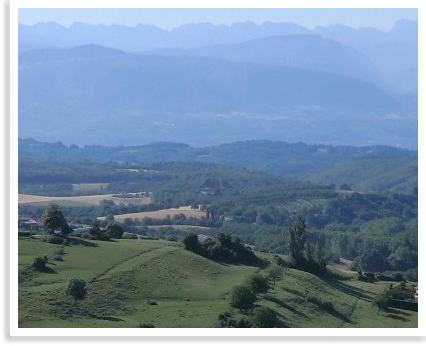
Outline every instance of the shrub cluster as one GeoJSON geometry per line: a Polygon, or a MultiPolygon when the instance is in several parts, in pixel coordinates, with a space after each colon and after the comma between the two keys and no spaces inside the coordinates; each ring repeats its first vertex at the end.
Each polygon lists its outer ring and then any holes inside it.
{"type": "Polygon", "coordinates": [[[47,260],[46,256],[44,257],[36,257],[33,262],[32,266],[35,270],[40,271],[44,271],[46,268],[46,264],[47,260]]]}
{"type": "Polygon", "coordinates": [[[389,306],[405,309],[417,311],[417,304],[413,304],[411,300],[414,298],[415,286],[407,283],[403,281],[395,285],[391,284],[388,289],[379,294],[373,299],[372,303],[378,308],[378,312],[381,310],[387,310],[389,306]]]}
{"type": "Polygon", "coordinates": [[[132,233],[124,232],[122,236],[123,239],[138,239],[138,235],[134,233],[132,233]]]}
{"type": "Polygon", "coordinates": [[[372,299],[372,304],[376,306],[378,308],[378,312],[381,310],[387,310],[389,306],[391,298],[390,297],[387,291],[384,292],[374,297],[373,301],[372,299]]]}
{"type": "Polygon", "coordinates": [[[231,300],[230,305],[235,308],[238,308],[244,310],[251,309],[253,306],[257,298],[255,293],[250,286],[246,285],[241,285],[234,287],[234,288],[231,293],[231,300]]]}
{"type": "Polygon", "coordinates": [[[259,293],[267,292],[270,287],[268,280],[262,275],[257,272],[249,277],[245,284],[234,287],[231,293],[231,306],[236,308],[243,309],[252,309],[253,305],[256,300],[259,293]]]}
{"type": "Polygon", "coordinates": [[[93,240],[97,240],[108,241],[111,239],[111,235],[109,230],[104,229],[100,228],[99,224],[97,222],[93,224],[88,233],[82,233],[81,236],[83,238],[93,240]]]}
{"type": "Polygon", "coordinates": [[[277,313],[273,310],[269,308],[265,307],[257,307],[246,317],[241,318],[237,319],[232,318],[230,313],[226,312],[220,313],[218,318],[219,320],[220,327],[225,328],[272,328],[276,327],[277,323],[277,313]]]}
{"type": "Polygon", "coordinates": [[[81,279],[72,278],[67,285],[66,294],[71,296],[74,299],[75,303],[79,300],[83,300],[86,296],[87,292],[87,286],[85,281],[81,279]]]}
{"type": "Polygon", "coordinates": [[[267,292],[270,287],[268,280],[262,275],[258,273],[256,273],[249,277],[247,281],[247,283],[253,292],[256,294],[267,292]]]}
{"type": "Polygon", "coordinates": [[[254,308],[254,303],[258,298],[257,294],[267,292],[270,287],[268,280],[264,276],[257,272],[249,277],[245,284],[234,287],[230,296],[230,306],[241,310],[250,317],[249,318],[233,319],[230,313],[226,312],[219,314],[219,318],[220,326],[226,328],[248,328],[252,327],[257,328],[271,328],[276,326],[277,318],[276,320],[277,315],[274,310],[264,307],[258,307],[254,308]]]}
{"type": "Polygon", "coordinates": [[[63,257],[60,255],[54,255],[53,258],[55,261],[63,261],[63,257]]]}
{"type": "Polygon", "coordinates": [[[140,323],[140,328],[155,328],[155,326],[153,324],[149,323],[140,323]]]}
{"type": "Polygon", "coordinates": [[[377,280],[386,281],[396,281],[398,282],[405,281],[404,277],[402,273],[395,273],[391,275],[386,275],[381,273],[376,275],[377,280]]]}
{"type": "Polygon", "coordinates": [[[395,285],[396,286],[391,285],[389,291],[388,289],[388,294],[390,298],[399,300],[412,299],[414,298],[414,286],[412,285],[407,284],[404,282],[400,282],[399,284],[395,285]]]}
{"type": "Polygon", "coordinates": [[[252,321],[252,326],[256,328],[273,328],[276,326],[277,320],[277,313],[273,310],[269,308],[265,307],[258,307],[253,310],[252,321]]]}
{"type": "Polygon", "coordinates": [[[231,318],[231,315],[228,313],[220,313],[219,315],[219,319],[220,327],[225,328],[248,328],[252,327],[251,323],[250,322],[247,318],[235,319],[231,318]]]}
{"type": "Polygon", "coordinates": [[[18,237],[30,237],[32,234],[32,232],[27,230],[18,230],[18,237]]]}
{"type": "Polygon", "coordinates": [[[58,249],[54,252],[54,255],[59,255],[61,256],[65,254],[63,253],[65,253],[63,248],[62,247],[58,249]]]}
{"type": "Polygon", "coordinates": [[[374,273],[366,272],[358,271],[358,280],[366,282],[373,282],[377,279],[376,278],[374,273]]]}
{"type": "Polygon", "coordinates": [[[233,239],[231,236],[221,232],[216,240],[211,239],[202,244],[199,242],[196,234],[192,233],[184,238],[183,242],[185,249],[193,252],[202,256],[214,260],[235,263],[239,263],[249,265],[261,262],[261,261],[254,253],[251,248],[243,244],[239,238],[233,239]]]}

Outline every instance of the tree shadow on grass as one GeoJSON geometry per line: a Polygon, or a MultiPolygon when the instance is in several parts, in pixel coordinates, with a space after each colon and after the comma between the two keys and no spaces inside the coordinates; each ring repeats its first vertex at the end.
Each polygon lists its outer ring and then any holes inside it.
{"type": "Polygon", "coordinates": [[[403,322],[409,321],[406,318],[392,313],[386,313],[384,316],[388,318],[394,319],[396,320],[405,321],[403,322]]]}
{"type": "Polygon", "coordinates": [[[292,289],[284,287],[282,289],[287,292],[302,298],[305,298],[305,294],[299,291],[292,289]]]}
{"type": "Polygon", "coordinates": [[[72,243],[69,245],[80,245],[90,247],[97,247],[100,246],[96,243],[89,241],[86,240],[81,238],[75,237],[73,238],[72,239],[72,243]]]}
{"type": "Polygon", "coordinates": [[[357,288],[341,282],[337,280],[328,279],[324,279],[324,281],[334,288],[344,293],[369,302],[371,301],[371,297],[366,294],[367,291],[357,288]]]}
{"type": "Polygon", "coordinates": [[[35,271],[48,274],[58,274],[55,270],[49,267],[45,267],[42,269],[35,269],[35,271]]]}
{"type": "Polygon", "coordinates": [[[104,320],[116,322],[124,321],[125,320],[116,317],[108,316],[100,316],[93,314],[87,314],[88,317],[101,320],[104,320]]]}
{"type": "Polygon", "coordinates": [[[230,264],[223,261],[214,260],[213,262],[214,262],[222,266],[229,267],[230,265],[230,264]]]}
{"type": "Polygon", "coordinates": [[[263,298],[268,301],[272,302],[280,306],[281,307],[286,309],[300,316],[307,318],[308,316],[282,301],[274,297],[269,295],[265,295],[263,298]]]}
{"type": "MultiPolygon", "coordinates": [[[[275,328],[291,328],[291,326],[284,321],[287,320],[285,316],[284,316],[280,313],[274,309],[273,310],[279,318],[279,319],[276,320],[275,324],[275,328]]],[[[262,306],[258,304],[254,304],[253,308],[252,309],[244,310],[240,310],[240,312],[244,315],[248,317],[248,316],[252,315],[253,309],[262,307],[262,306]]],[[[270,298],[272,298],[277,301],[278,301],[278,299],[273,297],[270,298]]],[[[284,303],[285,307],[286,306],[288,305],[284,303]]],[[[292,309],[291,306],[290,309],[292,309]]],[[[307,316],[305,315],[304,315],[305,317],[307,316]]],[[[264,297],[266,300],[265,296],[264,297]]]]}
{"type": "Polygon", "coordinates": [[[322,309],[324,310],[333,316],[340,319],[345,322],[348,323],[352,323],[352,321],[344,314],[338,311],[333,307],[332,309],[322,309]]]}
{"type": "Polygon", "coordinates": [[[410,316],[413,314],[403,311],[399,310],[389,307],[387,308],[387,312],[397,315],[410,316]]]}
{"type": "Polygon", "coordinates": [[[275,327],[278,328],[290,328],[290,325],[289,325],[283,320],[284,318],[281,314],[277,313],[277,315],[282,319],[277,319],[275,323],[275,327]]]}

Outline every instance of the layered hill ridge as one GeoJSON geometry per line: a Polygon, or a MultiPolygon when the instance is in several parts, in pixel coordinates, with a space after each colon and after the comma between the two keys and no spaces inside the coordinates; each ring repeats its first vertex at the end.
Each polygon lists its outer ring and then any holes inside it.
{"type": "Polygon", "coordinates": [[[143,56],[94,45],[64,49],[32,50],[19,54],[19,132],[21,137],[32,137],[44,140],[83,144],[130,144],[162,141],[185,142],[200,146],[246,139],[284,139],[295,142],[311,137],[313,142],[325,142],[323,138],[332,138],[325,143],[336,144],[346,138],[345,144],[369,144],[382,143],[416,148],[417,116],[403,103],[382,91],[373,84],[359,79],[304,68],[230,61],[219,58],[203,57],[183,57],[143,56]]]}
{"type": "Polygon", "coordinates": [[[93,45],[69,48],[27,52],[20,55],[20,98],[24,101],[36,96],[44,96],[48,99],[52,97],[55,91],[60,100],[66,99],[70,94],[79,90],[68,90],[72,87],[91,90],[86,97],[93,96],[88,101],[95,104],[106,102],[112,104],[126,102],[122,106],[134,105],[146,109],[153,108],[157,109],[192,111],[233,109],[238,111],[259,110],[278,107],[297,106],[341,107],[350,109],[356,106],[361,108],[389,110],[398,106],[394,100],[373,85],[360,80],[301,68],[233,62],[212,58],[166,57],[133,55],[116,50],[93,45]],[[47,75],[52,77],[48,82],[42,78],[47,75]],[[36,85],[26,85],[30,78],[36,85]]]}
{"type": "Polygon", "coordinates": [[[337,188],[342,184],[349,184],[354,190],[380,192],[390,191],[412,194],[418,183],[418,152],[393,147],[381,146],[355,147],[314,144],[278,142],[270,141],[244,141],[208,147],[197,148],[181,143],[154,143],[146,145],[124,147],[90,146],[81,147],[74,145],[67,146],[61,143],[51,143],[39,142],[32,139],[19,139],[19,161],[98,162],[118,162],[125,163],[131,167],[138,167],[158,162],[184,161],[189,162],[206,162],[264,172],[278,176],[290,176],[297,177],[323,184],[334,184],[337,188]]]}
{"type": "Polygon", "coordinates": [[[240,43],[224,45],[207,46],[188,49],[161,49],[153,50],[152,53],[170,56],[207,56],[224,58],[233,61],[243,61],[256,63],[280,65],[292,67],[298,67],[303,68],[358,78],[368,81],[379,83],[381,78],[377,69],[368,58],[357,51],[336,41],[329,39],[325,39],[318,35],[311,34],[307,35],[297,34],[299,35],[277,35],[245,41],[240,43]]]}
{"type": "MultiPolygon", "coordinates": [[[[322,52],[316,48],[327,49],[338,53],[333,45],[340,44],[343,51],[351,51],[349,58],[356,64],[356,68],[344,64],[348,56],[340,54],[333,57],[327,67],[338,73],[348,74],[370,79],[374,74],[374,81],[392,92],[401,93],[417,93],[417,74],[406,75],[405,71],[417,70],[418,21],[406,20],[397,21],[393,28],[386,32],[370,27],[353,28],[343,25],[330,25],[326,27],[319,26],[311,30],[297,24],[285,22],[277,23],[267,22],[260,24],[249,22],[226,25],[215,25],[207,23],[187,24],[171,30],[166,30],[150,25],[140,24],[134,27],[119,25],[90,25],[82,23],[75,23],[68,28],[54,23],[39,23],[32,26],[19,24],[19,51],[37,48],[59,47],[64,48],[88,44],[95,44],[111,47],[130,52],[145,52],[161,49],[185,50],[185,54],[195,55],[201,52],[223,56],[232,54],[234,58],[241,59],[234,53],[257,40],[263,40],[273,36],[288,37],[298,42],[296,46],[305,44],[302,51],[295,51],[291,54],[298,53],[294,61],[300,64],[308,57],[315,57],[322,52]],[[306,45],[306,36],[314,36],[321,38],[320,45],[306,45]],[[225,51],[221,51],[220,45],[226,45],[225,51]],[[354,54],[359,56],[354,60],[354,54]]],[[[261,44],[257,50],[269,57],[277,47],[267,52],[261,44]]],[[[317,61],[315,66],[324,68],[317,61]]],[[[249,58],[245,53],[243,60],[249,58]]]]}

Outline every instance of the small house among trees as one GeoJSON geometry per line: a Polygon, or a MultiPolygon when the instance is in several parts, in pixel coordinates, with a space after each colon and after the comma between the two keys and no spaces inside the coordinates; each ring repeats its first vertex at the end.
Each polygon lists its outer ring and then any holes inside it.
{"type": "Polygon", "coordinates": [[[38,230],[39,228],[39,223],[31,217],[27,216],[18,215],[18,228],[22,228],[30,230],[38,230]]]}

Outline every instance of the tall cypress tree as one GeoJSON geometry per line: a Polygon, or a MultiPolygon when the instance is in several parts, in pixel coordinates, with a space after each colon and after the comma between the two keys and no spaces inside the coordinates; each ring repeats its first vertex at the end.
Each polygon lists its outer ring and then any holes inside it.
{"type": "Polygon", "coordinates": [[[305,245],[307,238],[305,221],[303,217],[299,215],[294,224],[290,228],[288,232],[289,238],[289,249],[291,258],[294,260],[296,267],[303,263],[304,257],[304,253],[305,245]]]}

